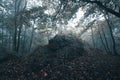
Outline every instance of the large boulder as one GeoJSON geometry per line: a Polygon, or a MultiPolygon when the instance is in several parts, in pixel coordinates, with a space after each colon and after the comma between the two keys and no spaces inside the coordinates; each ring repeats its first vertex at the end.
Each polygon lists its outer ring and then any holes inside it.
{"type": "Polygon", "coordinates": [[[67,46],[75,47],[79,48],[83,48],[83,42],[82,44],[81,40],[77,39],[76,37],[63,35],[56,35],[53,39],[49,40],[49,42],[48,47],[52,50],[57,50],[63,48],[67,46]]]}
{"type": "Polygon", "coordinates": [[[84,46],[81,40],[77,38],[72,36],[60,35],[56,35],[54,38],[49,41],[48,48],[50,51],[56,52],[56,50],[58,54],[59,53],[58,55],[64,55],[60,57],[65,57],[70,59],[73,58],[77,57],[81,55],[82,55],[82,54],[84,51],[84,46]]]}
{"type": "Polygon", "coordinates": [[[25,55],[25,60],[28,60],[31,64],[31,62],[34,63],[35,61],[42,62],[43,62],[42,65],[51,64],[60,64],[65,60],[72,60],[80,56],[84,53],[84,46],[81,40],[77,39],[76,37],[61,35],[57,35],[52,39],[50,40],[48,45],[42,46],[40,46],[37,48],[31,53],[26,56],[25,55]]]}
{"type": "Polygon", "coordinates": [[[85,50],[84,51],[84,46],[81,40],[75,37],[63,35],[56,35],[53,39],[49,40],[49,44],[44,46],[40,46],[36,48],[33,52],[26,56],[26,59],[30,60],[35,59],[37,59],[38,62],[40,60],[41,62],[41,59],[46,58],[45,61],[49,62],[53,62],[51,60],[55,61],[54,60],[55,58],[55,60],[59,59],[63,59],[62,60],[66,58],[68,60],[73,60],[73,59],[78,57],[82,55],[83,54],[85,50]]]}

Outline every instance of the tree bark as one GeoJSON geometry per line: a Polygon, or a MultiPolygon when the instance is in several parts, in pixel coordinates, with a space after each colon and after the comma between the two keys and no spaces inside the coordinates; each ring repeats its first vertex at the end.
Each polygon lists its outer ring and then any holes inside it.
{"type": "Polygon", "coordinates": [[[94,36],[92,26],[91,28],[92,38],[94,49],[96,47],[95,44],[94,36]]]}
{"type": "Polygon", "coordinates": [[[19,52],[20,42],[21,31],[22,27],[22,23],[21,23],[19,28],[18,39],[17,47],[16,51],[19,52]]]}
{"type": "Polygon", "coordinates": [[[109,48],[108,42],[104,31],[102,27],[102,32],[105,40],[106,46],[107,49],[110,54],[111,52],[109,48]]]}
{"type": "Polygon", "coordinates": [[[17,0],[15,0],[15,7],[14,20],[14,27],[15,25],[14,33],[14,37],[13,41],[14,39],[13,44],[13,50],[16,51],[17,39],[17,26],[16,19],[17,21],[16,17],[17,18],[16,14],[17,16],[17,5],[16,4],[17,0]]]}
{"type": "Polygon", "coordinates": [[[34,32],[34,29],[35,19],[32,27],[32,32],[30,41],[29,52],[30,52],[32,44],[34,32]]]}
{"type": "Polygon", "coordinates": [[[109,53],[107,49],[103,39],[101,34],[99,30],[98,31],[98,32],[100,36],[101,42],[102,40],[103,47],[104,47],[106,52],[109,53]]]}
{"type": "Polygon", "coordinates": [[[113,53],[116,55],[118,55],[116,48],[116,45],[115,38],[114,38],[112,29],[109,19],[109,14],[108,16],[108,20],[105,15],[106,22],[107,22],[110,33],[112,39],[113,47],[112,45],[113,51],[113,53]]]}

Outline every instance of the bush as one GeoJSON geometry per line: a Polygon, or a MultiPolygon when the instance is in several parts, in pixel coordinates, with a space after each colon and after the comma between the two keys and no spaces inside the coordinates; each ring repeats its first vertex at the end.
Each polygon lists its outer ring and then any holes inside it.
{"type": "Polygon", "coordinates": [[[1,47],[0,45],[0,62],[3,62],[9,60],[18,59],[18,57],[17,57],[15,52],[12,51],[5,48],[6,47],[1,47]]]}

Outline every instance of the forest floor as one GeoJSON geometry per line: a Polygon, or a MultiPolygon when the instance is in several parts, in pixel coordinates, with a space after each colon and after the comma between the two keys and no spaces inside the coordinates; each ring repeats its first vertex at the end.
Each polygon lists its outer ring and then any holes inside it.
{"type": "Polygon", "coordinates": [[[32,59],[32,56],[29,60],[13,59],[0,63],[0,80],[120,80],[120,57],[111,55],[103,54],[101,51],[97,50],[87,49],[85,53],[81,56],[79,56],[75,58],[70,60],[64,58],[58,59],[55,55],[51,55],[54,57],[51,57],[46,54],[39,56],[39,60],[37,60],[38,55],[36,58],[32,59]]]}

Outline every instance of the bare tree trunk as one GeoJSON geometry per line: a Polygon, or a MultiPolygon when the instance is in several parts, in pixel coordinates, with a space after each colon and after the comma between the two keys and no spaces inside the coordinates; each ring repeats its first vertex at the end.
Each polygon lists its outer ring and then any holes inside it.
{"type": "Polygon", "coordinates": [[[102,32],[105,40],[106,46],[107,49],[109,53],[111,53],[109,47],[107,39],[103,28],[102,26],[102,32]]]}
{"type": "Polygon", "coordinates": [[[109,53],[107,49],[103,39],[101,34],[99,30],[98,31],[98,32],[100,36],[100,38],[102,42],[104,48],[107,53],[109,53]]]}
{"type": "MultiPolygon", "coordinates": [[[[21,32],[23,23],[22,19],[23,20],[22,12],[23,14],[26,7],[27,2],[26,1],[24,7],[20,9],[22,0],[20,0],[18,3],[18,10],[20,10],[21,11],[19,20],[20,22],[18,23],[20,23],[18,35],[18,40],[17,38],[18,41],[17,42],[16,51],[19,52],[20,43],[21,39],[20,36],[21,38],[21,32]]],[[[25,0],[23,0],[23,1],[24,1],[25,0]]]]}
{"type": "Polygon", "coordinates": [[[9,49],[11,49],[11,32],[9,30],[9,49]]]}
{"type": "Polygon", "coordinates": [[[21,31],[22,27],[22,23],[21,22],[19,29],[18,38],[17,49],[16,48],[17,52],[19,52],[20,43],[21,31]]]}
{"type": "Polygon", "coordinates": [[[32,32],[30,41],[29,52],[30,52],[32,44],[34,32],[34,29],[35,19],[32,27],[32,32]]]}
{"type": "Polygon", "coordinates": [[[7,49],[8,47],[8,35],[7,28],[6,26],[5,33],[5,43],[7,49]]]}
{"type": "Polygon", "coordinates": [[[23,41],[22,47],[23,46],[22,52],[26,52],[27,50],[26,46],[25,48],[26,40],[26,26],[25,28],[23,41]]]}
{"type": "Polygon", "coordinates": [[[116,48],[115,38],[114,38],[112,29],[109,19],[109,14],[108,16],[108,20],[106,16],[105,15],[106,22],[107,22],[110,33],[113,45],[112,44],[113,52],[116,56],[117,55],[118,55],[116,48]]]}
{"type": "Polygon", "coordinates": [[[2,25],[2,47],[4,45],[3,40],[3,29],[4,29],[2,25]]]}
{"type": "Polygon", "coordinates": [[[14,33],[13,46],[13,50],[16,51],[17,39],[17,23],[16,22],[17,18],[16,14],[17,16],[17,7],[16,3],[17,5],[17,0],[15,0],[15,7],[14,20],[14,27],[15,25],[14,33]]]}
{"type": "Polygon", "coordinates": [[[94,36],[92,26],[91,28],[92,38],[94,49],[96,47],[95,44],[94,36]]]}

